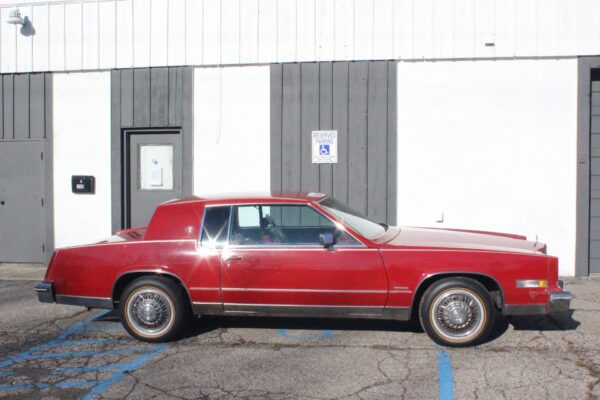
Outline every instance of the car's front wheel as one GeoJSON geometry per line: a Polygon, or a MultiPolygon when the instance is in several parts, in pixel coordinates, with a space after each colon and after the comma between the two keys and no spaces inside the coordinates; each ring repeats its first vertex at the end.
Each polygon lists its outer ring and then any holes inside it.
{"type": "Polygon", "coordinates": [[[122,323],[129,334],[140,340],[150,342],[165,342],[177,338],[187,323],[189,316],[189,308],[185,301],[185,295],[182,288],[170,279],[162,277],[143,277],[135,280],[128,285],[123,292],[120,299],[119,308],[122,323]]]}
{"type": "Polygon", "coordinates": [[[419,316],[421,324],[426,333],[438,344],[453,347],[463,347],[472,346],[480,343],[488,337],[492,329],[495,318],[495,309],[492,298],[486,288],[480,283],[472,279],[458,277],[443,279],[434,283],[426,291],[421,300],[419,308],[419,316]]]}

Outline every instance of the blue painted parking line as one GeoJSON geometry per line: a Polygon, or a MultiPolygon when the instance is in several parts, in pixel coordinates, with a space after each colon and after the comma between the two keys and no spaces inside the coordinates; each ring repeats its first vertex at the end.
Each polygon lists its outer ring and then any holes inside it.
{"type": "Polygon", "coordinates": [[[159,345],[154,347],[153,351],[150,352],[139,357],[130,363],[126,364],[121,367],[121,370],[113,374],[105,380],[99,382],[86,396],[82,397],[83,400],[90,400],[105,391],[109,387],[124,378],[126,374],[136,369],[143,364],[153,358],[159,353],[168,347],[165,345],[159,345]]]}
{"type": "Polygon", "coordinates": [[[164,345],[155,345],[139,347],[131,347],[99,351],[86,350],[72,351],[63,351],[68,347],[89,346],[116,342],[115,340],[101,339],[102,338],[68,340],[73,334],[84,334],[88,332],[99,332],[117,329],[121,329],[121,325],[116,323],[94,326],[88,325],[93,321],[107,314],[110,311],[103,311],[76,324],[62,332],[55,338],[45,343],[35,346],[0,363],[0,377],[15,376],[14,372],[6,369],[19,362],[31,360],[65,358],[90,357],[117,354],[131,354],[142,353],[133,360],[127,363],[117,363],[84,367],[60,368],[54,370],[52,374],[69,374],[93,371],[114,371],[107,379],[92,381],[88,380],[76,381],[63,381],[52,384],[40,382],[5,385],[0,385],[0,391],[44,389],[54,387],[62,389],[91,387],[91,391],[81,398],[86,399],[91,399],[100,394],[113,384],[123,379],[126,375],[154,357],[168,347],[164,345]],[[56,353],[45,352],[54,349],[64,350],[56,353]]]}
{"type": "Polygon", "coordinates": [[[60,382],[53,385],[59,388],[67,388],[80,387],[93,386],[98,384],[98,381],[69,381],[65,382],[60,382]]]}
{"type": "Polygon", "coordinates": [[[51,348],[56,347],[72,347],[85,345],[98,344],[105,344],[113,341],[105,339],[92,339],[90,340],[66,340],[62,342],[54,343],[51,345],[45,345],[37,346],[35,350],[29,350],[32,352],[51,348]]]}
{"type": "Polygon", "coordinates": [[[65,342],[68,337],[83,330],[88,323],[107,314],[110,310],[105,310],[101,312],[89,317],[83,321],[80,322],[65,330],[55,338],[45,343],[32,347],[26,351],[16,355],[0,363],[0,369],[6,368],[19,361],[28,359],[31,354],[35,352],[57,346],[65,342]]]}
{"type": "Polygon", "coordinates": [[[439,395],[440,400],[454,400],[454,392],[453,377],[451,363],[449,354],[445,351],[438,351],[438,373],[439,395]]]}
{"type": "Polygon", "coordinates": [[[330,339],[334,339],[334,336],[331,330],[325,330],[319,335],[292,335],[288,333],[287,329],[279,329],[278,332],[280,336],[291,339],[296,340],[311,340],[330,339]]]}

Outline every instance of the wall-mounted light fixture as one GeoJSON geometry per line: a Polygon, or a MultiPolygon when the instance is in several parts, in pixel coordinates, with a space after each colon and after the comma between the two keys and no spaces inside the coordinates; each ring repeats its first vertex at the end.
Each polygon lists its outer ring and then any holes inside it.
{"type": "Polygon", "coordinates": [[[23,25],[24,21],[21,15],[19,8],[16,7],[9,11],[7,21],[8,24],[17,25],[23,25]]]}

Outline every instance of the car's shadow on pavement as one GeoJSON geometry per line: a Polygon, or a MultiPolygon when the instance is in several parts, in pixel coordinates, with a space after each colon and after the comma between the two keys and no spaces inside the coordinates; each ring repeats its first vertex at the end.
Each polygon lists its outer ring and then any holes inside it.
{"type": "Polygon", "coordinates": [[[519,331],[567,331],[577,329],[580,323],[572,318],[573,310],[569,310],[568,312],[561,314],[549,316],[515,316],[507,317],[501,314],[497,314],[495,324],[491,334],[486,343],[491,342],[503,335],[511,324],[514,330],[519,331]]]}
{"type": "Polygon", "coordinates": [[[416,333],[423,332],[418,322],[408,321],[383,320],[327,318],[329,319],[307,318],[269,317],[245,317],[223,316],[204,316],[202,317],[193,319],[182,336],[186,338],[196,336],[219,329],[226,328],[261,329],[279,329],[327,331],[379,331],[402,332],[416,333]]]}
{"type": "MultiPolygon", "coordinates": [[[[416,333],[424,333],[417,318],[407,321],[334,318],[323,319],[315,318],[259,317],[213,316],[204,316],[200,318],[192,318],[182,335],[182,339],[194,337],[220,329],[227,328],[256,329],[277,329],[328,331],[378,331],[416,333]]],[[[577,329],[580,323],[572,318],[573,309],[565,313],[551,316],[517,316],[507,317],[498,313],[491,333],[485,343],[493,342],[507,331],[511,324],[516,331],[567,331],[577,329]]],[[[114,310],[97,319],[97,321],[112,322],[120,322],[119,312],[114,310]]]]}
{"type": "Polygon", "coordinates": [[[553,331],[563,331],[576,330],[580,323],[572,318],[574,311],[570,310],[564,313],[548,316],[541,316],[519,317],[515,316],[511,317],[510,322],[513,326],[515,330],[530,330],[553,331]]]}

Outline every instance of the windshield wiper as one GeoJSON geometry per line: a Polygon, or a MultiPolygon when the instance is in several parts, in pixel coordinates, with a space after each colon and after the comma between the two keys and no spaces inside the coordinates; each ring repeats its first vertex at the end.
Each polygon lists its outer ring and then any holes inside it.
{"type": "Polygon", "coordinates": [[[387,231],[389,227],[389,225],[384,223],[380,223],[382,222],[378,223],[380,226],[384,227],[385,231],[387,231]]]}

